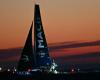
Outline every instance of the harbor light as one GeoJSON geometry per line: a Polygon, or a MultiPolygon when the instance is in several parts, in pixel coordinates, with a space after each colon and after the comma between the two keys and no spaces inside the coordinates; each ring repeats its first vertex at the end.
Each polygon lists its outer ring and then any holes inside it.
{"type": "Polygon", "coordinates": [[[2,71],[2,68],[0,66],[0,71],[2,71]]]}
{"type": "Polygon", "coordinates": [[[14,71],[16,72],[18,70],[15,69],[14,71]]]}
{"type": "Polygon", "coordinates": [[[9,72],[10,70],[11,69],[6,70],[9,72]]]}
{"type": "Polygon", "coordinates": [[[74,72],[76,70],[72,69],[71,72],[74,72]]]}

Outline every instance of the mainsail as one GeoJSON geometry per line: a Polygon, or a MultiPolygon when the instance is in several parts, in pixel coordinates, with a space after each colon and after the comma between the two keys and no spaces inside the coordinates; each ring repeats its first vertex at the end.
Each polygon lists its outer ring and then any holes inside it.
{"type": "Polygon", "coordinates": [[[50,67],[52,63],[52,61],[49,55],[48,47],[47,44],[44,32],[41,18],[39,5],[35,5],[34,21],[34,52],[36,56],[36,64],[38,68],[50,68],[50,67]]]}

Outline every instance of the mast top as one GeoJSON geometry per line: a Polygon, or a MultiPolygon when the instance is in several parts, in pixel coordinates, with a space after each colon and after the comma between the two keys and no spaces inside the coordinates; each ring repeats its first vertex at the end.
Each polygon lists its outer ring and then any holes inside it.
{"type": "Polygon", "coordinates": [[[40,1],[38,0],[31,0],[33,1],[35,5],[39,5],[40,3],[40,1]]]}

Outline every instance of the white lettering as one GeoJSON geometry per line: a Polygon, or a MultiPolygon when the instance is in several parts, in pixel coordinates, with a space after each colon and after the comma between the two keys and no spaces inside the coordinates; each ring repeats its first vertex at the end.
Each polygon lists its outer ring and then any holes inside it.
{"type": "Polygon", "coordinates": [[[38,38],[43,39],[42,34],[42,32],[40,32],[37,34],[38,38]]]}
{"type": "Polygon", "coordinates": [[[43,40],[38,40],[39,46],[38,44],[38,48],[44,48],[44,45],[42,45],[43,41],[43,40]]]}
{"type": "Polygon", "coordinates": [[[41,52],[39,53],[40,57],[44,57],[46,53],[43,53],[41,52]]]}
{"type": "Polygon", "coordinates": [[[22,60],[25,60],[23,61],[28,62],[29,60],[29,59],[27,55],[23,55],[22,60]]]}

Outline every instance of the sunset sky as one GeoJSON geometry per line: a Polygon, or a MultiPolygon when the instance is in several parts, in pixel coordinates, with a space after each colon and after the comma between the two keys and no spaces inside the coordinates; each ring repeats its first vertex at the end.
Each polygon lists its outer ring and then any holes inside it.
{"type": "MultiPolygon", "coordinates": [[[[42,20],[48,43],[55,43],[71,41],[93,41],[100,40],[100,0],[36,0],[38,1],[34,0],[0,0],[0,49],[13,48],[17,47],[21,47],[24,45],[29,29],[31,24],[34,17],[34,4],[39,2],[41,10],[42,20]]],[[[34,36],[34,31],[33,33],[33,38],[34,36]]],[[[34,39],[33,40],[34,42],[34,39]]]]}
{"type": "MultiPolygon", "coordinates": [[[[40,6],[42,20],[45,33],[49,48],[49,52],[50,56],[54,58],[55,62],[63,69],[64,68],[72,67],[74,65],[72,64],[77,65],[80,67],[85,67],[83,68],[92,67],[96,68],[99,67],[100,69],[100,0],[0,0],[0,65],[6,66],[4,64],[8,65],[11,64],[16,65],[18,62],[28,34],[31,24],[34,19],[34,9],[35,3],[38,3],[40,6]]],[[[34,43],[34,29],[33,31],[33,45],[34,43]]]]}

